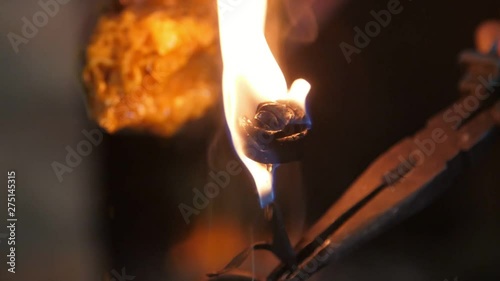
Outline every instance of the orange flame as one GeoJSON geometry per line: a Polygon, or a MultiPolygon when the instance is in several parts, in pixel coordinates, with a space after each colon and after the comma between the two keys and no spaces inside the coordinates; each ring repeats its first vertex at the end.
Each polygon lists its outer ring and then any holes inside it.
{"type": "Polygon", "coordinates": [[[239,132],[239,123],[243,116],[251,117],[255,115],[255,111],[258,105],[263,102],[292,99],[302,105],[306,104],[305,99],[310,89],[309,83],[302,79],[296,80],[289,91],[283,74],[269,47],[264,34],[267,8],[267,0],[218,0],[219,31],[223,63],[223,97],[225,114],[234,147],[238,155],[252,175],[260,197],[262,207],[273,201],[273,184],[272,167],[254,161],[246,156],[243,151],[244,139],[239,132]]]}

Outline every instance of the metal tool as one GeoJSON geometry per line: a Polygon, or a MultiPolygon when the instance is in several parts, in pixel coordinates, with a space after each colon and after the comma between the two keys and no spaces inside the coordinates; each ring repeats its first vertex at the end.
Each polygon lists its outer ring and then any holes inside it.
{"type": "MultiPolygon", "coordinates": [[[[479,160],[481,154],[487,152],[492,139],[497,135],[500,124],[500,59],[495,48],[489,55],[482,55],[469,50],[461,53],[459,61],[465,68],[465,75],[459,84],[459,89],[462,95],[460,99],[428,120],[426,127],[418,132],[414,136],[403,139],[374,161],[368,168],[347,190],[343,195],[307,232],[291,253],[284,247],[277,250],[264,243],[250,248],[268,250],[274,253],[283,262],[264,279],[270,281],[295,280],[306,280],[320,269],[343,256],[350,249],[384,230],[389,226],[405,218],[423,208],[445,189],[461,171],[479,160]]],[[[245,279],[240,275],[235,275],[231,278],[221,273],[212,280],[257,280],[255,276],[250,276],[245,279]]],[[[274,239],[286,239],[281,242],[274,240],[276,244],[285,244],[289,237],[283,238],[283,232],[274,239]]],[[[238,266],[243,261],[238,260],[238,266]]],[[[244,258],[240,253],[239,258],[244,258]]]]}

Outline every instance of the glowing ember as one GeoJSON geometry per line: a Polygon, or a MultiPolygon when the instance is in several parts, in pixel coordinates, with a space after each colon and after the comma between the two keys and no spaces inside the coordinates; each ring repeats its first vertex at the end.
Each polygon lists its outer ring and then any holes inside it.
{"type": "Polygon", "coordinates": [[[223,94],[225,113],[226,118],[236,152],[253,176],[263,207],[273,201],[273,185],[272,166],[260,163],[250,159],[243,153],[244,141],[239,126],[242,118],[254,116],[257,106],[261,103],[282,100],[292,100],[304,107],[306,97],[310,89],[309,83],[302,79],[296,80],[289,91],[283,74],[271,51],[264,35],[266,13],[267,7],[267,0],[244,0],[236,1],[218,0],[220,41],[224,68],[223,73],[223,94]]]}

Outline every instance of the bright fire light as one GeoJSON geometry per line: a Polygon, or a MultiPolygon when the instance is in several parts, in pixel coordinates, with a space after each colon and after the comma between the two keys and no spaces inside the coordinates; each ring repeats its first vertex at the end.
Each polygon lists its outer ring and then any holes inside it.
{"type": "Polygon", "coordinates": [[[263,207],[273,201],[273,176],[271,166],[256,162],[245,155],[243,151],[244,145],[244,139],[240,134],[239,123],[244,116],[251,118],[255,115],[255,110],[260,103],[281,100],[293,100],[304,106],[306,97],[310,89],[310,85],[306,80],[300,79],[296,80],[288,91],[285,78],[278,64],[271,51],[264,35],[267,6],[267,0],[242,0],[236,1],[218,0],[219,14],[219,28],[223,65],[223,96],[225,115],[231,135],[233,144],[238,155],[252,175],[263,207]]]}

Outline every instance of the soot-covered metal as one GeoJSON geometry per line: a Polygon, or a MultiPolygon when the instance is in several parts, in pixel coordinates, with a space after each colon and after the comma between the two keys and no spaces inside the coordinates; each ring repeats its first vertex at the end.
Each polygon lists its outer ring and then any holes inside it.
{"type": "Polygon", "coordinates": [[[255,161],[266,164],[274,164],[285,163],[295,161],[300,159],[303,153],[303,148],[304,140],[311,126],[311,122],[304,109],[296,103],[292,101],[279,101],[273,102],[266,102],[259,105],[253,118],[242,117],[240,126],[245,137],[245,154],[255,161]]]}

